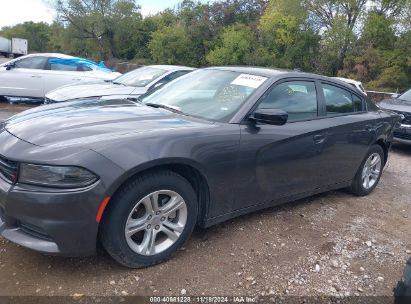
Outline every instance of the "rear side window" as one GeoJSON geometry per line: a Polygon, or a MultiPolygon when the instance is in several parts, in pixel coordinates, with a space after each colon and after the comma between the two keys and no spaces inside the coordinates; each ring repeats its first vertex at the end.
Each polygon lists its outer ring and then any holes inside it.
{"type": "Polygon", "coordinates": [[[323,90],[326,106],[326,111],[327,115],[334,115],[352,113],[359,112],[363,111],[363,103],[361,98],[347,90],[331,85],[326,84],[322,84],[323,90]]]}
{"type": "Polygon", "coordinates": [[[54,61],[52,60],[57,58],[52,58],[52,59],[48,61],[48,63],[50,70],[55,71],[89,71],[93,70],[89,67],[83,64],[71,64],[67,62],[67,63],[68,64],[52,62],[54,61]]]}
{"type": "Polygon", "coordinates": [[[261,102],[258,107],[258,109],[278,109],[283,110],[289,114],[289,121],[304,120],[312,119],[317,117],[318,108],[317,105],[317,97],[315,83],[308,81],[290,81],[288,82],[284,82],[275,86],[263,97],[261,102]]]}
{"type": "Polygon", "coordinates": [[[46,57],[38,56],[32,56],[34,57],[30,57],[15,61],[15,66],[16,68],[33,69],[45,69],[46,61],[47,63],[47,59],[46,57]]]}
{"type": "Polygon", "coordinates": [[[57,71],[77,71],[77,66],[75,65],[68,65],[52,63],[50,65],[50,70],[57,71]]]}

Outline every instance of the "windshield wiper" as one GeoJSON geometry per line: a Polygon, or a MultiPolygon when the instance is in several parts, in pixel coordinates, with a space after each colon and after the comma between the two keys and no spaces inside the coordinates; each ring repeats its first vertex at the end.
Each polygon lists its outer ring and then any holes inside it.
{"type": "Polygon", "coordinates": [[[178,107],[170,105],[163,104],[149,103],[145,103],[146,106],[148,106],[156,108],[160,108],[168,110],[175,113],[181,114],[187,116],[187,114],[181,111],[178,107]]]}

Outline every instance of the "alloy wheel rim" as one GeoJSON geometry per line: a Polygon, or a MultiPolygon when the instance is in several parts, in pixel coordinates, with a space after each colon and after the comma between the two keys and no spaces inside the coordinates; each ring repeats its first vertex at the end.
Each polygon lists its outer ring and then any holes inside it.
{"type": "Polygon", "coordinates": [[[382,162],[380,154],[376,153],[372,153],[369,157],[365,163],[363,168],[362,175],[362,179],[363,187],[368,190],[372,188],[377,182],[380,175],[381,170],[382,166],[382,162]]]}
{"type": "Polygon", "coordinates": [[[124,231],[127,243],[131,250],[141,255],[150,256],[163,252],[173,245],[179,238],[185,227],[187,220],[187,205],[183,198],[176,192],[169,190],[160,190],[151,193],[144,197],[134,206],[127,219],[124,231]]]}

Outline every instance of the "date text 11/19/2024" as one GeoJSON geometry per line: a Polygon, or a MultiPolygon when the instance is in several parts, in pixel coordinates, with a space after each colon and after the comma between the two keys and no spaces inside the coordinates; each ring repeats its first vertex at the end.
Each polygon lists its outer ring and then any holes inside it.
{"type": "Polygon", "coordinates": [[[244,296],[232,296],[230,297],[222,296],[169,296],[163,297],[159,296],[160,297],[150,297],[149,300],[150,303],[256,303],[257,301],[256,297],[244,296]]]}

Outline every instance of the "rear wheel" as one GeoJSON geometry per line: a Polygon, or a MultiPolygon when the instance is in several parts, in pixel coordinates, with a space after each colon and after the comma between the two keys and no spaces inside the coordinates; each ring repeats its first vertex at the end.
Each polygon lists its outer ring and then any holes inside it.
{"type": "Polygon", "coordinates": [[[384,164],[384,152],[382,148],[378,145],[373,145],[370,149],[365,159],[361,165],[356,175],[350,188],[349,187],[350,192],[358,196],[365,196],[372,192],[376,187],[380,179],[383,170],[384,164]]]}
{"type": "Polygon", "coordinates": [[[100,236],[103,245],[109,254],[120,263],[128,267],[136,268],[149,266],[167,260],[181,247],[191,234],[196,223],[198,206],[195,192],[188,181],[181,176],[171,171],[158,171],[138,177],[123,187],[110,203],[106,214],[103,219],[100,236]]]}

